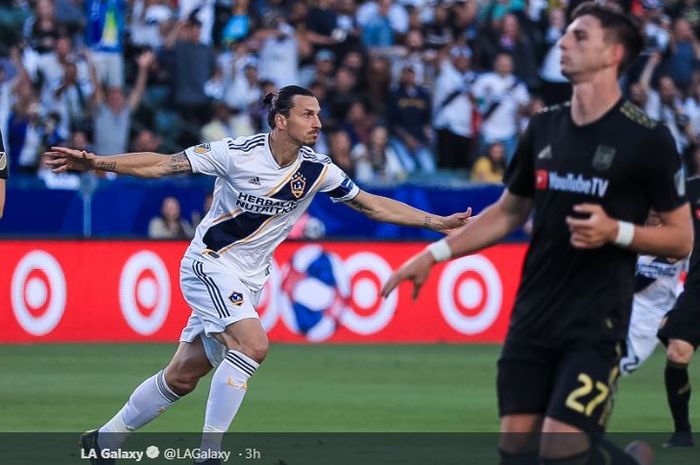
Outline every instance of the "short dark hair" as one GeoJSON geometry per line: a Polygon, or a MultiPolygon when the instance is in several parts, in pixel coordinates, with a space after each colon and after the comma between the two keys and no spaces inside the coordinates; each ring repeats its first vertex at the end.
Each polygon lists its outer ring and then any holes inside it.
{"type": "Polygon", "coordinates": [[[589,15],[598,19],[606,32],[612,33],[612,39],[616,42],[622,44],[625,51],[624,57],[618,68],[618,75],[622,74],[633,63],[644,48],[644,37],[639,22],[633,17],[625,13],[620,6],[612,2],[592,1],[588,1],[579,5],[572,13],[571,21],[582,16],[589,15]]]}
{"type": "Polygon", "coordinates": [[[275,127],[275,117],[277,114],[281,114],[286,117],[289,117],[290,111],[294,105],[293,100],[294,96],[298,95],[316,97],[310,90],[300,86],[294,85],[290,85],[282,88],[276,92],[270,92],[266,94],[263,101],[269,112],[267,121],[270,127],[274,129],[275,127]]]}

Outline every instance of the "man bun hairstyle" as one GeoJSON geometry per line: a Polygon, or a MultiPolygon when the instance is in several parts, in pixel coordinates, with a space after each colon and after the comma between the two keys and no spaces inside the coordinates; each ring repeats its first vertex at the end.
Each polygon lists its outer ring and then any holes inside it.
{"type": "Polygon", "coordinates": [[[625,52],[623,59],[620,63],[618,70],[618,75],[620,75],[632,65],[644,48],[645,44],[645,40],[642,31],[641,25],[637,19],[631,15],[625,13],[623,9],[617,4],[611,1],[600,0],[598,1],[587,1],[578,6],[572,13],[571,22],[580,16],[589,15],[595,17],[600,21],[603,28],[606,32],[613,35],[612,40],[623,45],[625,52]]]}
{"type": "Polygon", "coordinates": [[[275,129],[275,117],[277,114],[281,114],[286,117],[289,117],[290,111],[294,105],[293,98],[297,95],[315,97],[313,93],[310,90],[300,86],[294,85],[291,85],[280,88],[277,92],[270,92],[265,95],[263,101],[264,105],[268,108],[268,116],[267,121],[271,129],[275,129]]]}

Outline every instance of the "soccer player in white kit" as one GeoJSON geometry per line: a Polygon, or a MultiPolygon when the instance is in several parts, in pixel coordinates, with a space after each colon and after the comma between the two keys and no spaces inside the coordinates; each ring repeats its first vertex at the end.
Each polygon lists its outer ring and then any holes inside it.
{"type": "Polygon", "coordinates": [[[673,307],[680,292],[680,282],[681,274],[685,267],[685,260],[672,260],[646,255],[640,255],[637,260],[635,280],[635,291],[627,341],[627,353],[620,361],[620,373],[624,376],[631,374],[650,357],[659,341],[657,334],[661,322],[664,317],[673,307]]]}
{"type": "Polygon", "coordinates": [[[118,449],[129,434],[152,420],[183,396],[193,391],[201,378],[215,367],[205,413],[200,463],[219,464],[222,435],[227,431],[246,393],[248,381],[266,357],[269,344],[255,307],[268,274],[273,252],[308,206],[316,193],[325,192],[335,202],[342,202],[378,221],[426,228],[446,233],[465,224],[469,218],[470,210],[445,217],[430,214],[397,201],[362,191],[326,156],[315,153],[313,149],[321,129],[319,102],[308,89],[296,86],[288,86],[264,97],[269,110],[271,133],[201,144],[174,155],[139,153],[99,157],[91,153],[63,148],[53,148],[47,153],[54,171],[97,169],[141,177],[156,177],[191,172],[216,176],[212,207],[197,228],[196,235],[185,253],[180,270],[181,291],[193,312],[181,335],[179,347],[167,367],[138,386],[122,409],[102,427],[81,436],[82,449],[97,456],[91,463],[115,463],[112,459],[103,459],[103,451],[118,449]]]}

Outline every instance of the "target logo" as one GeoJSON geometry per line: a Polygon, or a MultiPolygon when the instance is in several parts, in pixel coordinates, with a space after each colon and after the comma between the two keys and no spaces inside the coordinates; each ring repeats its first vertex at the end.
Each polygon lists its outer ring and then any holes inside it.
{"type": "Polygon", "coordinates": [[[29,253],[20,260],[12,277],[11,292],[11,298],[13,310],[18,322],[27,333],[36,336],[42,336],[51,332],[60,321],[65,310],[66,296],[66,283],[63,271],[57,260],[47,252],[37,250],[29,253]]]}
{"type": "Polygon", "coordinates": [[[129,258],[124,267],[120,277],[119,294],[122,313],[129,326],[137,333],[145,336],[153,334],[161,328],[169,310],[171,296],[170,291],[171,287],[169,275],[165,265],[158,255],[150,251],[140,251],[129,258]]]}
{"type": "Polygon", "coordinates": [[[488,329],[498,317],[503,297],[503,290],[500,276],[491,261],[480,255],[472,255],[450,262],[441,274],[438,290],[439,307],[444,317],[451,327],[463,334],[471,335],[481,333],[488,329]]]}
{"type": "Polygon", "coordinates": [[[357,334],[364,335],[372,334],[382,330],[391,321],[397,306],[397,293],[392,293],[387,299],[383,299],[380,294],[381,286],[389,277],[391,273],[391,268],[381,256],[367,251],[350,256],[344,263],[346,272],[350,276],[351,296],[351,303],[341,317],[342,324],[357,334]]]}

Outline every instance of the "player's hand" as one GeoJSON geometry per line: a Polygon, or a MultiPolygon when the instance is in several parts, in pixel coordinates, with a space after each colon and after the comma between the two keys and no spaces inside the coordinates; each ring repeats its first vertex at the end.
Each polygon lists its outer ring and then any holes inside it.
{"type": "Polygon", "coordinates": [[[438,227],[438,231],[448,235],[458,229],[467,224],[471,216],[472,211],[471,206],[464,212],[455,213],[449,216],[442,217],[442,221],[440,226],[438,227]]]}
{"type": "Polygon", "coordinates": [[[52,171],[56,173],[66,172],[67,170],[86,171],[94,168],[94,162],[96,154],[85,151],[77,150],[61,147],[53,147],[45,153],[47,159],[46,164],[51,167],[52,171]]]}
{"type": "Polygon", "coordinates": [[[613,242],[617,234],[617,222],[608,216],[600,205],[583,203],[574,206],[573,210],[581,216],[588,215],[588,218],[583,219],[572,216],[567,216],[566,221],[571,234],[570,240],[571,245],[576,248],[587,249],[598,248],[610,242],[613,242]]]}
{"type": "Polygon", "coordinates": [[[428,277],[430,270],[435,261],[430,253],[426,250],[417,254],[407,261],[396,271],[391,275],[389,279],[382,288],[381,294],[385,299],[402,281],[410,280],[414,285],[412,297],[415,300],[418,296],[421,287],[428,277]]]}

